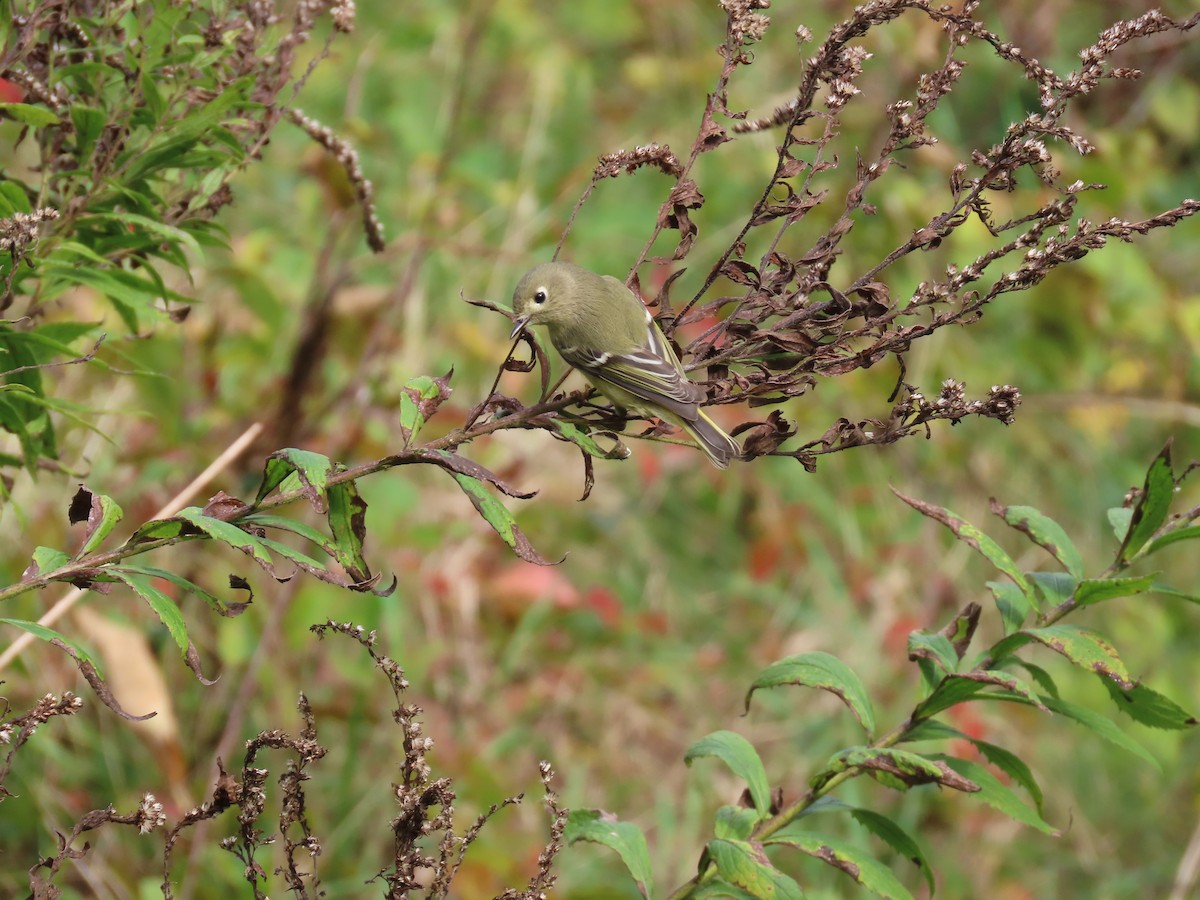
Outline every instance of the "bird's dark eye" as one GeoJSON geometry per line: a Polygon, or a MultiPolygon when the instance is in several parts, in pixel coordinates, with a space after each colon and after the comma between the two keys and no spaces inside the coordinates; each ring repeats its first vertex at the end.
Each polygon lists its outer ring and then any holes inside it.
{"type": "Polygon", "coordinates": [[[539,305],[545,303],[547,299],[547,292],[543,289],[539,289],[534,295],[533,299],[534,303],[539,304],[539,305]]]}

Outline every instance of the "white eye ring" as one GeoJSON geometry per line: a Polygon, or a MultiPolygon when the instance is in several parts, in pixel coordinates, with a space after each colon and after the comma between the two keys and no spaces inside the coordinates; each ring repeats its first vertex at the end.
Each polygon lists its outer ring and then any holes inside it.
{"type": "Polygon", "coordinates": [[[547,294],[544,288],[539,287],[533,297],[533,302],[540,305],[546,302],[547,298],[547,294]]]}

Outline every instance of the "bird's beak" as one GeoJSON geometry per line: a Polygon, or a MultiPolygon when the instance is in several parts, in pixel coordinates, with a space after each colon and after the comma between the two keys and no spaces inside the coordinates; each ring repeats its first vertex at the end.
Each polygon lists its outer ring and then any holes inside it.
{"type": "Polygon", "coordinates": [[[518,317],[515,321],[513,330],[510,335],[510,339],[515,339],[518,335],[522,333],[529,323],[531,315],[527,314],[526,315],[518,317]]]}

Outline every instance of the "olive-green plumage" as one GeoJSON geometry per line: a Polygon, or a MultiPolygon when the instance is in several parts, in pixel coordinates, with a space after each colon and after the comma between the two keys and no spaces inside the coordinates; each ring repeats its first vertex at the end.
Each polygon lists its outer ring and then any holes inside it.
{"type": "Polygon", "coordinates": [[[600,276],[574,264],[555,262],[538,265],[525,274],[513,294],[513,309],[517,318],[513,336],[529,325],[546,325],[551,341],[566,362],[582,371],[591,383],[618,406],[666,420],[687,432],[717,467],[724,468],[741,453],[739,445],[703,412],[700,405],[707,398],[702,388],[688,380],[675,353],[644,305],[622,282],[610,276],[600,276]]]}

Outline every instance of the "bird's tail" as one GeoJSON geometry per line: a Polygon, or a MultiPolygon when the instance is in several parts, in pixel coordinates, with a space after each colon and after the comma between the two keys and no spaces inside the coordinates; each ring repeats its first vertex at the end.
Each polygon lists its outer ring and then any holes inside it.
{"type": "Polygon", "coordinates": [[[697,409],[697,418],[693,420],[681,420],[677,422],[697,444],[716,467],[723,469],[727,468],[731,459],[741,457],[741,448],[737,441],[723,430],[701,409],[697,409]]]}

